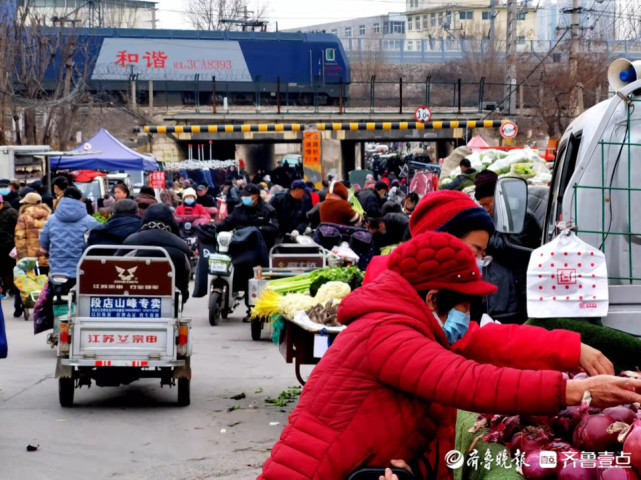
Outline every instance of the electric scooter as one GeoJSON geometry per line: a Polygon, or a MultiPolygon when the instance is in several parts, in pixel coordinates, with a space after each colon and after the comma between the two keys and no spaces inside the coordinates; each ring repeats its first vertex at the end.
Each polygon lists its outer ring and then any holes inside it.
{"type": "Polygon", "coordinates": [[[216,236],[217,250],[213,252],[206,249],[203,250],[203,255],[208,265],[208,272],[209,298],[208,302],[209,318],[209,322],[212,327],[218,325],[220,318],[227,319],[229,314],[233,312],[240,302],[241,296],[238,292],[233,292],[234,278],[234,266],[232,262],[232,258],[227,254],[232,240],[232,232],[218,232],[216,236]]]}

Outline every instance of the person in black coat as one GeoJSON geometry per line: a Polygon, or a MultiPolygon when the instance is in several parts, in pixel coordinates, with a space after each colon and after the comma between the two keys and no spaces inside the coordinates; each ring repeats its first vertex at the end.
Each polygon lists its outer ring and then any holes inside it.
{"type": "Polygon", "coordinates": [[[382,181],[377,181],[373,190],[369,189],[364,190],[359,193],[358,199],[363,209],[366,213],[367,217],[378,218],[382,216],[381,209],[385,200],[385,196],[388,190],[388,185],[382,181]]]}
{"type": "Polygon", "coordinates": [[[307,194],[304,180],[296,180],[291,184],[291,188],[279,193],[271,199],[270,205],[275,209],[280,230],[280,234],[279,243],[286,239],[286,235],[296,229],[300,234],[304,233],[308,226],[307,213],[312,208],[311,199],[307,194]]]}
{"type": "MultiPolygon", "coordinates": [[[[148,207],[142,219],[141,230],[127,237],[122,245],[155,246],[164,248],[168,253],[174,266],[176,275],[175,284],[182,294],[184,304],[189,297],[189,282],[191,274],[190,258],[192,253],[189,247],[178,235],[178,225],[174,218],[169,206],[165,204],[156,204],[148,207]]],[[[159,256],[158,252],[141,250],[136,253],[140,257],[155,257],[159,256]]]]}
{"type": "Polygon", "coordinates": [[[409,217],[402,213],[389,213],[379,218],[370,218],[367,223],[367,228],[373,236],[377,254],[380,254],[380,250],[385,247],[401,243],[406,237],[407,232],[409,228],[409,217]]]}
{"type": "Polygon", "coordinates": [[[40,194],[42,199],[42,203],[46,204],[53,212],[53,202],[54,198],[47,190],[46,186],[42,180],[37,180],[28,185],[35,191],[40,194]]]}
{"type": "Polygon", "coordinates": [[[112,208],[113,216],[106,222],[90,231],[87,242],[87,246],[98,245],[121,245],[126,238],[140,230],[142,223],[141,217],[137,216],[138,206],[134,200],[128,199],[117,201],[112,208]]]}
{"type": "Polygon", "coordinates": [[[268,248],[274,245],[279,233],[279,226],[276,212],[273,207],[264,202],[260,196],[260,190],[255,184],[248,184],[241,193],[241,204],[235,208],[233,212],[222,221],[216,225],[216,231],[228,231],[253,226],[258,228],[268,248]]]}
{"type": "MultiPolygon", "coordinates": [[[[526,284],[527,270],[532,250],[540,246],[542,231],[535,217],[531,212],[526,212],[523,231],[518,234],[507,234],[496,232],[491,236],[486,252],[488,256],[492,256],[492,261],[483,270],[483,276],[485,280],[498,286],[497,293],[486,298],[485,310],[494,319],[504,323],[511,323],[522,324],[528,319],[527,312],[526,284]],[[518,248],[514,247],[525,247],[525,250],[518,248]]],[[[494,212],[494,193],[498,176],[493,172],[487,170],[480,173],[475,180],[476,191],[474,196],[492,217],[494,212]]]]}
{"type": "Polygon", "coordinates": [[[8,179],[0,179],[0,195],[3,195],[4,203],[10,206],[18,212],[20,208],[20,198],[16,189],[15,183],[8,179]]]}

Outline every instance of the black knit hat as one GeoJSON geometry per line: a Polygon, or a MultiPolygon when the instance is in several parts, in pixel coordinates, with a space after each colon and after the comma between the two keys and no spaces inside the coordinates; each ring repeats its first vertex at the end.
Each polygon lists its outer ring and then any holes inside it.
{"type": "Polygon", "coordinates": [[[488,170],[484,170],[478,174],[476,178],[474,183],[476,188],[475,193],[475,198],[479,200],[487,197],[494,196],[495,189],[498,176],[495,172],[488,170]]]}
{"type": "Polygon", "coordinates": [[[165,204],[162,203],[158,204],[150,205],[145,211],[142,221],[142,227],[145,229],[154,229],[152,225],[159,224],[165,225],[173,234],[178,234],[179,230],[178,225],[169,206],[165,204]]]}

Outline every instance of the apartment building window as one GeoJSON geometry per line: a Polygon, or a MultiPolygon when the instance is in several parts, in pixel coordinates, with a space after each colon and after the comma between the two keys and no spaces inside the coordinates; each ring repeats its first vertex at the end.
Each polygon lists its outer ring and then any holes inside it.
{"type": "Polygon", "coordinates": [[[378,23],[374,23],[373,25],[373,29],[374,33],[379,34],[380,32],[380,24],[378,23]]]}
{"type": "Polygon", "coordinates": [[[401,41],[399,40],[385,40],[383,45],[383,49],[388,51],[399,50],[400,50],[401,41]]]}
{"type": "Polygon", "coordinates": [[[386,35],[390,33],[390,23],[388,22],[384,22],[383,27],[383,33],[386,35]]]}
{"type": "Polygon", "coordinates": [[[452,12],[450,11],[446,11],[446,15],[445,22],[447,25],[452,25],[452,12]]]}
{"type": "Polygon", "coordinates": [[[336,35],[338,34],[338,30],[336,29],[332,29],[331,32],[332,34],[336,35]]]}
{"type": "Polygon", "coordinates": [[[517,37],[517,43],[520,45],[525,45],[526,43],[526,37],[521,35],[517,37]]]}
{"type": "Polygon", "coordinates": [[[423,16],[423,29],[427,29],[428,27],[428,15],[426,14],[424,15],[423,16]]]}
{"type": "Polygon", "coordinates": [[[439,12],[438,15],[438,25],[441,26],[443,25],[443,12],[439,12]]]}
{"type": "Polygon", "coordinates": [[[460,11],[459,14],[460,20],[473,20],[473,11],[460,11]]]}
{"type": "Polygon", "coordinates": [[[433,11],[430,15],[430,25],[431,27],[435,27],[436,25],[436,15],[433,11]]]}
{"type": "Polygon", "coordinates": [[[409,16],[411,17],[408,17],[407,28],[408,31],[412,31],[413,27],[413,17],[409,16]]]}
{"type": "Polygon", "coordinates": [[[413,41],[409,40],[411,41],[407,41],[407,51],[413,51],[413,41]]]}
{"type": "Polygon", "coordinates": [[[345,36],[348,37],[352,37],[352,27],[346,27],[345,30],[345,36]]]}
{"type": "Polygon", "coordinates": [[[526,16],[527,12],[522,12],[518,13],[518,20],[520,21],[524,21],[526,20],[526,16]]]}
{"type": "Polygon", "coordinates": [[[490,12],[486,11],[485,11],[483,12],[482,13],[482,20],[489,20],[490,18],[490,12]]]}
{"type": "Polygon", "coordinates": [[[417,15],[415,18],[415,28],[417,31],[421,29],[421,19],[420,15],[417,15]]]}
{"type": "Polygon", "coordinates": [[[392,22],[391,33],[400,34],[404,34],[405,32],[405,22],[392,22]]]}
{"type": "Polygon", "coordinates": [[[366,30],[365,25],[360,25],[359,28],[359,34],[360,36],[364,36],[366,32],[366,30]]]}

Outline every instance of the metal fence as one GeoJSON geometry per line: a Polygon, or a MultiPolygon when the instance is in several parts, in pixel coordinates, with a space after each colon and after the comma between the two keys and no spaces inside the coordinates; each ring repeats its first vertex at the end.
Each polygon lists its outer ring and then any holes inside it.
{"type": "MultiPolygon", "coordinates": [[[[490,82],[483,78],[477,81],[466,81],[460,78],[450,81],[437,81],[428,76],[421,81],[408,80],[402,77],[394,81],[382,81],[373,76],[367,81],[356,81],[349,83],[331,83],[297,84],[293,86],[283,82],[261,82],[258,78],[253,85],[253,91],[238,95],[227,82],[216,82],[215,86],[202,84],[197,78],[191,84],[187,82],[182,92],[180,104],[195,108],[197,113],[258,114],[274,113],[279,114],[334,114],[367,113],[371,114],[412,113],[420,106],[426,106],[447,113],[479,113],[508,109],[509,103],[506,99],[510,91],[509,84],[490,82]]],[[[535,107],[538,93],[536,84],[519,87],[514,85],[512,89],[513,109],[535,107]]],[[[147,84],[139,81],[137,104],[148,104],[147,84]]],[[[163,100],[166,95],[161,85],[155,84],[155,105],[170,108],[163,100]]]]}

